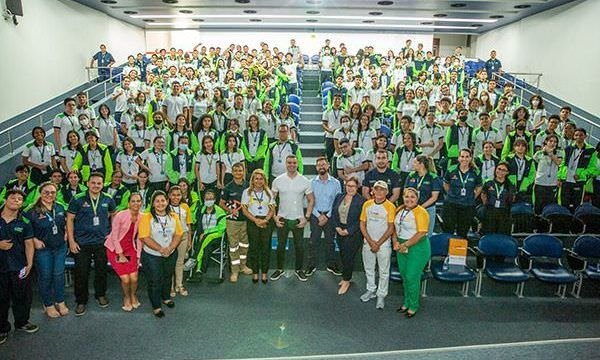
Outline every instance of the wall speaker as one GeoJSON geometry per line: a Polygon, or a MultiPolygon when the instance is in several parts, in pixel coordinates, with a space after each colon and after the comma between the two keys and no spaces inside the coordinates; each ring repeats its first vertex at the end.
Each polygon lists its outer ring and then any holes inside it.
{"type": "Polygon", "coordinates": [[[23,16],[22,0],[6,0],[6,8],[12,15],[19,16],[23,16]]]}

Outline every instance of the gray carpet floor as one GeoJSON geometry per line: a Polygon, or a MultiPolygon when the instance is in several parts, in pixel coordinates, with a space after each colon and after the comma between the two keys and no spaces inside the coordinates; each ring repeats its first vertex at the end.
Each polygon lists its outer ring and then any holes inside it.
{"type": "MultiPolygon", "coordinates": [[[[364,273],[354,273],[354,284],[345,296],[336,295],[339,278],[321,270],[303,284],[294,277],[284,277],[276,282],[253,284],[247,276],[241,278],[239,283],[211,284],[207,283],[189,284],[190,297],[177,297],[175,309],[165,309],[166,317],[158,320],[151,315],[143,282],[139,291],[143,306],[131,314],[120,310],[118,278],[110,276],[109,297],[112,302],[108,309],[101,309],[91,302],[87,315],[77,318],[71,314],[65,318],[50,320],[45,318],[37,300],[32,311],[32,321],[40,325],[38,334],[11,333],[8,342],[0,346],[0,359],[125,359],[199,359],[309,356],[374,352],[559,339],[592,338],[600,335],[600,285],[588,282],[584,286],[581,299],[570,298],[562,299],[553,296],[554,287],[530,280],[525,289],[526,298],[520,300],[511,294],[512,287],[485,280],[481,298],[459,296],[459,286],[430,281],[427,297],[423,299],[421,312],[413,319],[406,319],[394,312],[401,302],[402,284],[392,283],[384,310],[376,310],[374,301],[363,304],[358,298],[364,290],[364,273]]],[[[600,343],[551,344],[493,349],[459,349],[455,351],[405,354],[343,356],[349,359],[441,358],[460,359],[479,359],[485,356],[493,359],[521,357],[528,354],[527,358],[565,358],[565,354],[598,353],[600,343]]],[[[72,290],[68,288],[68,298],[72,304],[72,290]]]]}

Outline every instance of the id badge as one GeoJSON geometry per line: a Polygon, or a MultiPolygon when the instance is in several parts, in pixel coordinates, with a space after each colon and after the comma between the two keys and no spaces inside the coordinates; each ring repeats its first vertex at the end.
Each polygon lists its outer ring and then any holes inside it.
{"type": "Polygon", "coordinates": [[[495,203],[495,208],[500,208],[501,206],[501,202],[500,200],[496,200],[495,203]]]}
{"type": "Polygon", "coordinates": [[[466,188],[462,188],[460,194],[462,196],[466,196],[467,194],[466,188]]]}
{"type": "Polygon", "coordinates": [[[100,221],[98,216],[94,216],[93,219],[93,226],[98,226],[100,225],[100,221]]]}
{"type": "Polygon", "coordinates": [[[53,225],[52,229],[52,233],[53,235],[57,235],[58,233],[58,227],[55,225],[53,225]]]}

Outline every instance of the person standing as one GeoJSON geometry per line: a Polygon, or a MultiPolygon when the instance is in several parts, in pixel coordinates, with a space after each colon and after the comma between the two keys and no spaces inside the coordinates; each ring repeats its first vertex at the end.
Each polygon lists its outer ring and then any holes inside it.
{"type": "Polygon", "coordinates": [[[569,209],[573,213],[578,206],[582,203],[584,194],[584,188],[586,183],[597,171],[597,154],[594,147],[586,143],[587,134],[586,130],[582,128],[577,128],[574,133],[574,137],[575,141],[574,145],[567,146],[565,150],[565,155],[559,170],[558,177],[561,189],[561,204],[569,209]]]}
{"type": "Polygon", "coordinates": [[[375,167],[366,173],[365,178],[362,184],[362,195],[364,199],[371,199],[374,185],[378,181],[382,181],[386,183],[391,191],[388,192],[387,197],[390,202],[394,203],[399,199],[401,185],[399,182],[399,177],[398,173],[390,169],[390,162],[389,155],[387,150],[380,149],[375,152],[375,167]]]}
{"type": "Polygon", "coordinates": [[[55,147],[57,149],[62,149],[62,146],[68,144],[67,135],[70,131],[74,131],[78,132],[81,128],[76,112],[76,102],[74,98],[69,97],[64,99],[63,103],[64,105],[64,110],[61,114],[57,114],[53,121],[53,132],[55,147]]]}
{"type": "Polygon", "coordinates": [[[98,77],[97,82],[99,83],[110,79],[111,75],[110,67],[115,63],[115,59],[107,50],[105,44],[100,44],[100,51],[95,54],[92,58],[90,64],[90,68],[94,68],[94,61],[98,62],[97,63],[98,71],[98,77]]]}
{"type": "Polygon", "coordinates": [[[431,256],[431,246],[427,234],[429,226],[429,216],[426,210],[422,206],[418,205],[419,195],[419,190],[409,187],[404,189],[403,198],[403,205],[398,208],[394,220],[394,225],[393,247],[396,252],[398,268],[402,278],[402,282],[404,293],[404,303],[398,310],[398,312],[404,313],[406,318],[412,318],[419,309],[420,291],[421,278],[424,269],[431,256]]]}
{"type": "Polygon", "coordinates": [[[31,168],[30,180],[37,185],[49,180],[51,170],[58,168],[55,156],[55,149],[53,144],[46,142],[46,131],[41,127],[37,126],[33,128],[32,133],[31,133],[34,140],[26,145],[26,146],[22,153],[22,164],[31,168]]]}
{"type": "Polygon", "coordinates": [[[166,143],[164,137],[158,136],[153,139],[154,146],[143,151],[136,160],[137,163],[140,168],[146,170],[149,174],[148,197],[150,198],[154,192],[158,190],[165,191],[168,184],[168,179],[166,171],[167,169],[166,165],[169,154],[166,153],[165,148],[166,143]]]}
{"type": "Polygon", "coordinates": [[[139,259],[141,254],[142,244],[137,236],[142,204],[142,198],[139,193],[135,192],[128,198],[128,208],[117,213],[112,220],[112,228],[104,243],[106,249],[107,257],[121,281],[121,285],[123,292],[123,303],[122,310],[128,312],[139,307],[140,303],[137,297],[139,259]]]}
{"type": "Polygon", "coordinates": [[[101,173],[90,173],[87,183],[88,191],[74,195],[68,207],[66,228],[70,251],[74,256],[75,261],[74,276],[74,292],[77,305],[75,311],[75,316],[82,316],[87,312],[89,274],[92,260],[94,260],[95,280],[94,278],[95,297],[100,308],[108,308],[109,302],[106,296],[107,282],[107,258],[103,243],[111,230],[111,224],[110,219],[116,208],[115,203],[109,195],[102,192],[104,177],[101,173]]]}
{"type": "Polygon", "coordinates": [[[508,180],[509,164],[505,162],[499,162],[495,169],[495,176],[493,180],[489,180],[484,183],[481,194],[482,202],[485,207],[485,215],[483,221],[483,234],[489,234],[495,233],[509,235],[511,234],[511,206],[515,199],[515,185],[508,180]]]}
{"type": "Polygon", "coordinates": [[[493,79],[493,75],[497,73],[497,74],[501,74],[503,73],[502,69],[502,65],[500,60],[496,58],[496,50],[492,50],[490,53],[490,59],[488,59],[485,63],[485,69],[487,73],[487,78],[489,79],[493,79]]]}
{"type": "Polygon", "coordinates": [[[270,279],[274,281],[278,280],[284,273],[285,257],[286,246],[290,230],[293,236],[295,256],[295,275],[301,281],[307,281],[307,277],[302,269],[303,265],[304,251],[302,242],[304,229],[311,214],[314,206],[314,195],[311,188],[311,184],[309,180],[298,172],[298,158],[294,155],[288,155],[285,159],[286,172],[278,176],[274,181],[272,185],[273,198],[279,197],[279,207],[277,213],[274,217],[274,221],[277,228],[278,241],[277,250],[277,269],[271,274],[270,279]],[[306,198],[307,204],[307,208],[304,213],[303,203],[306,198]]]}
{"type": "Polygon", "coordinates": [[[442,184],[441,179],[437,176],[434,161],[430,156],[420,155],[416,157],[413,163],[413,170],[408,176],[405,183],[405,188],[411,188],[415,189],[419,192],[418,203],[420,206],[426,210],[429,216],[429,226],[427,236],[430,237],[433,233],[436,217],[436,203],[442,190],[442,184]]]}
{"type": "Polygon", "coordinates": [[[46,182],[40,186],[39,191],[40,196],[28,212],[27,216],[31,223],[34,235],[35,258],[38,275],[39,292],[44,308],[45,313],[50,319],[68,315],[69,311],[65,303],[64,293],[65,281],[65,262],[67,247],[65,240],[66,210],[64,206],[56,202],[58,187],[54,183],[46,182]]]}
{"type": "Polygon", "coordinates": [[[289,139],[289,127],[285,124],[280,124],[278,128],[278,140],[270,144],[266,154],[263,171],[269,176],[269,183],[273,184],[274,178],[286,173],[286,160],[288,156],[293,155],[296,159],[299,174],[303,174],[303,167],[301,150],[297,144],[289,139]]]}
{"type": "Polygon", "coordinates": [[[367,201],[363,204],[360,218],[360,229],[364,238],[364,242],[362,251],[363,259],[363,264],[367,281],[366,292],[362,294],[360,298],[362,302],[367,302],[374,298],[377,298],[376,309],[383,309],[385,305],[385,298],[388,294],[389,280],[389,273],[392,247],[390,238],[394,230],[395,205],[385,198],[388,192],[388,185],[383,181],[377,181],[373,187],[373,198],[367,201]],[[375,270],[377,265],[379,269],[379,280],[377,285],[375,281],[375,270]]]}
{"type": "Polygon", "coordinates": [[[252,270],[246,266],[249,245],[246,224],[246,218],[241,209],[241,200],[243,191],[248,187],[248,183],[245,179],[244,164],[239,162],[232,165],[232,181],[226,184],[223,190],[219,206],[229,214],[226,223],[227,238],[229,245],[229,256],[231,263],[231,269],[230,282],[236,283],[240,272],[248,275],[252,274],[252,270]]]}
{"type": "Polygon", "coordinates": [[[143,245],[141,260],[142,265],[147,273],[148,279],[148,292],[154,316],[161,318],[165,316],[162,310],[162,303],[171,309],[176,305],[170,296],[171,282],[174,274],[177,257],[177,248],[183,234],[183,230],[178,215],[170,211],[166,193],[158,189],[152,196],[150,211],[142,215],[139,225],[139,237],[143,245]]]}
{"type": "Polygon", "coordinates": [[[338,262],[335,250],[335,229],[333,221],[331,221],[333,209],[333,203],[336,197],[341,191],[341,187],[340,182],[329,174],[329,162],[325,157],[321,157],[316,160],[316,168],[318,175],[311,182],[314,199],[314,205],[310,219],[310,235],[308,245],[307,267],[306,276],[311,276],[315,272],[318,259],[316,255],[322,253],[321,246],[321,237],[324,233],[324,240],[326,248],[327,266],[326,270],[337,276],[343,275],[338,268],[338,262]]]}
{"type": "MultiPolygon", "coordinates": [[[[565,152],[558,147],[559,139],[556,134],[549,134],[543,141],[543,147],[534,154],[533,159],[536,164],[536,171],[534,189],[534,214],[541,215],[543,208],[548,205],[557,203],[558,183],[558,172],[565,152]]],[[[550,121],[556,121],[554,118],[550,121]]]]}
{"type": "Polygon", "coordinates": [[[268,280],[267,275],[270,263],[271,241],[271,237],[273,230],[273,225],[271,220],[275,213],[275,199],[272,192],[269,189],[266,176],[262,169],[257,169],[251,174],[249,187],[243,191],[241,203],[242,205],[242,210],[247,219],[247,231],[250,244],[247,264],[252,269],[253,273],[252,282],[257,284],[259,271],[261,275],[261,280],[265,285],[268,280]]]}
{"type": "Polygon", "coordinates": [[[191,229],[193,220],[192,213],[188,204],[183,201],[183,190],[179,185],[175,185],[170,188],[168,193],[170,210],[177,215],[180,221],[183,232],[180,243],[177,248],[178,253],[177,258],[174,277],[170,295],[173,299],[178,292],[182,296],[187,296],[190,294],[183,284],[184,262],[191,247],[192,229],[191,229]]]}
{"type": "Polygon", "coordinates": [[[339,284],[338,294],[342,295],[346,293],[350,286],[354,267],[354,261],[362,243],[362,235],[360,229],[360,216],[364,200],[358,192],[359,184],[357,178],[350,178],[345,184],[345,192],[337,195],[332,206],[332,214],[331,221],[335,229],[342,262],[342,280],[339,284]]]}
{"type": "Polygon", "coordinates": [[[340,94],[335,94],[333,97],[333,104],[331,109],[325,111],[323,115],[322,124],[323,131],[325,132],[325,146],[326,154],[328,161],[332,161],[334,153],[334,139],[333,135],[335,131],[341,128],[341,118],[343,114],[344,116],[344,111],[341,109],[342,99],[340,94]]]}
{"type": "Polygon", "coordinates": [[[88,181],[91,173],[96,172],[101,173],[104,177],[109,179],[112,177],[113,165],[110,153],[106,145],[98,143],[98,136],[95,131],[88,131],[85,135],[87,143],[82,147],[82,151],[77,153],[73,163],[73,170],[80,171],[83,181],[88,181]]]}
{"type": "Polygon", "coordinates": [[[15,188],[7,191],[6,202],[0,209],[0,345],[7,341],[11,326],[9,319],[9,310],[12,306],[15,329],[31,333],[37,332],[39,327],[29,322],[32,297],[31,283],[28,278],[34,262],[34,234],[29,220],[22,216],[20,210],[25,197],[23,193],[15,188]]]}

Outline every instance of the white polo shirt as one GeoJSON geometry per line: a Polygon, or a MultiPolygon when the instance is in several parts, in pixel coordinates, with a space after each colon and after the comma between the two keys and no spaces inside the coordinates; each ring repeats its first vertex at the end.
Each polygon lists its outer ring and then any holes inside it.
{"type": "MultiPolygon", "coordinates": [[[[328,126],[334,131],[341,128],[341,116],[345,114],[344,111],[340,109],[336,110],[332,108],[332,109],[325,111],[322,119],[323,123],[327,123],[328,126]]],[[[333,133],[325,132],[326,138],[333,138],[333,133]]]]}
{"type": "Polygon", "coordinates": [[[219,154],[206,154],[199,151],[196,156],[195,162],[199,167],[199,172],[201,179],[200,179],[202,183],[207,184],[217,181],[217,165],[220,160],[219,154]]]}
{"type": "MultiPolygon", "coordinates": [[[[53,144],[48,142],[44,142],[43,146],[36,146],[35,142],[31,141],[33,142],[28,143],[22,153],[22,156],[26,158],[31,162],[40,165],[51,166],[52,162],[51,163],[52,158],[55,154],[55,149],[53,144]]],[[[46,171],[42,171],[42,173],[46,174],[46,171]]]]}
{"type": "Polygon", "coordinates": [[[167,115],[169,119],[173,122],[175,122],[176,116],[179,114],[183,114],[184,107],[188,107],[188,102],[186,97],[181,94],[177,96],[172,95],[168,97],[164,100],[163,104],[167,109],[167,115]]]}
{"type": "Polygon", "coordinates": [[[269,211],[270,206],[275,206],[275,199],[264,191],[255,192],[253,189],[250,193],[249,189],[245,189],[242,194],[241,200],[241,204],[246,205],[248,210],[252,215],[257,216],[267,216],[269,211]]]}
{"type": "Polygon", "coordinates": [[[278,194],[279,198],[279,203],[278,216],[288,220],[295,220],[304,217],[304,205],[303,201],[305,196],[312,193],[311,183],[307,178],[298,173],[292,178],[285,172],[279,176],[273,181],[272,190],[278,194]]]}
{"type": "Polygon", "coordinates": [[[53,128],[60,130],[60,136],[61,146],[67,144],[67,133],[72,130],[79,131],[81,127],[79,123],[78,118],[74,115],[70,116],[65,113],[61,113],[56,116],[53,121],[53,128]]]}
{"type": "Polygon", "coordinates": [[[140,158],[144,161],[150,170],[150,174],[149,179],[150,182],[158,182],[167,181],[168,179],[166,175],[166,162],[169,155],[165,152],[156,153],[152,147],[147,149],[140,154],[140,158]]]}

